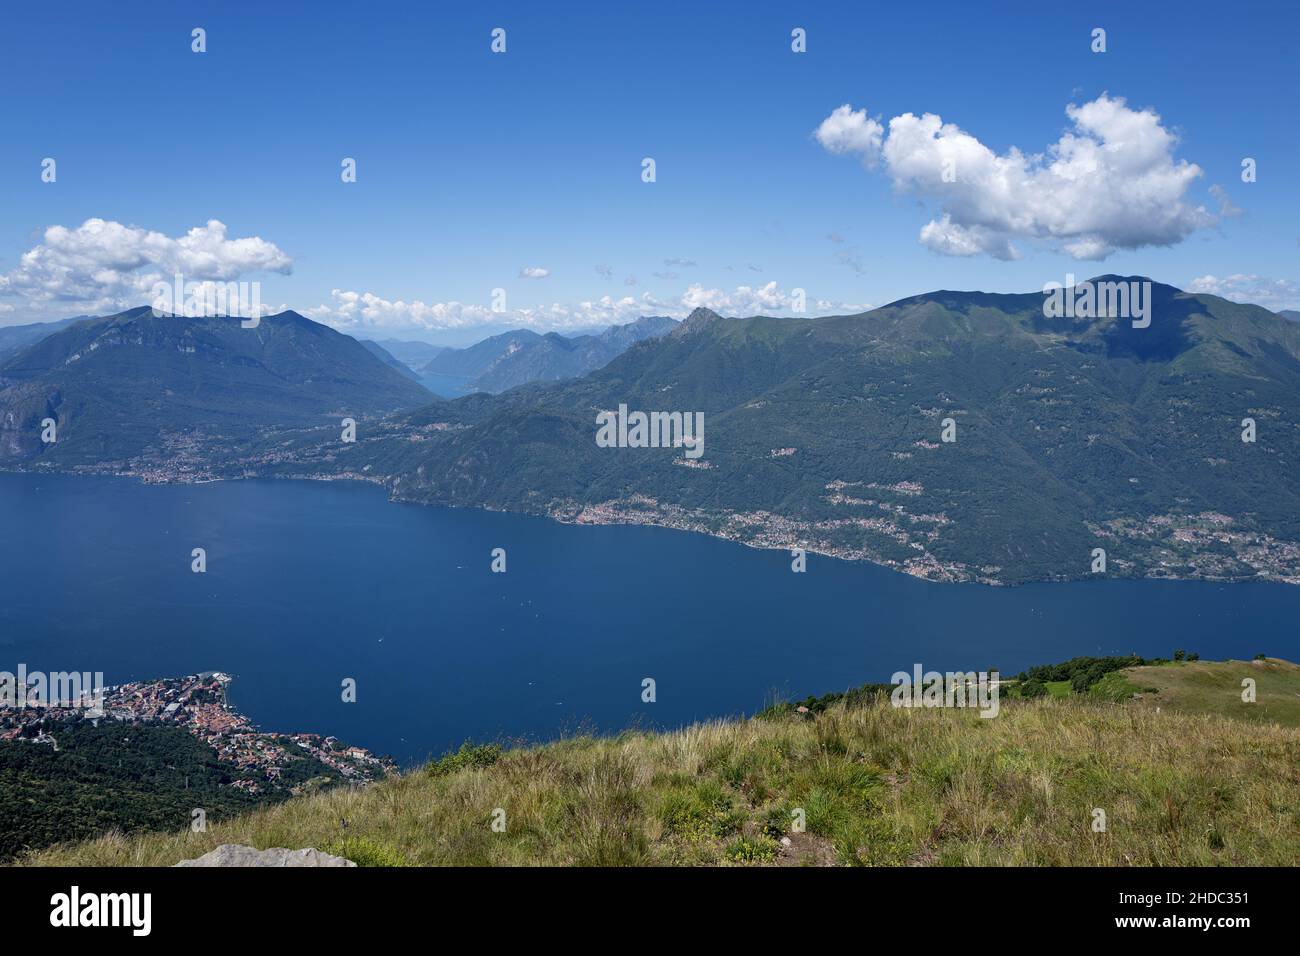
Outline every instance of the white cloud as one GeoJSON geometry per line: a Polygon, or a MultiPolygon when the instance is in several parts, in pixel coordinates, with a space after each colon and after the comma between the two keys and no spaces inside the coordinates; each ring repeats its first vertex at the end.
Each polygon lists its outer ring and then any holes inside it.
{"type": "Polygon", "coordinates": [[[547,277],[550,274],[548,269],[540,267],[533,266],[521,268],[519,276],[523,278],[529,278],[538,279],[547,277]]]}
{"type": "Polygon", "coordinates": [[[1104,259],[1118,249],[1174,245],[1199,228],[1213,225],[1215,216],[1187,199],[1186,191],[1201,174],[1200,167],[1172,157],[1177,140],[1152,109],[1129,109],[1124,99],[1103,94],[1093,101],[1065,108],[1073,127],[1040,154],[1023,154],[1016,146],[999,155],[968,133],[935,115],[905,113],[888,120],[888,133],[863,110],[841,105],[816,129],[816,138],[831,153],[860,153],[869,166],[882,161],[897,191],[937,200],[943,213],[920,230],[922,244],[941,254],[964,256],[984,254],[1005,260],[1020,257],[1011,240],[1039,240],[1054,244],[1077,259],[1104,259]]]}
{"type": "Polygon", "coordinates": [[[1226,190],[1221,185],[1216,184],[1209,186],[1209,193],[1219,202],[1219,216],[1225,218],[1232,218],[1240,216],[1242,212],[1241,208],[1233,204],[1226,190]]]}
{"type": "MultiPolygon", "coordinates": [[[[779,315],[793,315],[794,298],[791,292],[781,289],[774,280],[758,287],[739,286],[731,293],[721,289],[705,289],[701,284],[692,284],[680,298],[679,307],[687,313],[692,309],[703,306],[726,316],[779,315]]],[[[814,299],[809,295],[808,304],[816,307],[808,309],[808,314],[850,314],[865,311],[872,306],[859,304],[851,304],[822,299],[814,299]]]]}
{"type": "Polygon", "coordinates": [[[172,282],[174,274],[181,273],[187,282],[233,281],[248,273],[267,271],[290,274],[293,260],[274,244],[257,237],[227,239],[227,226],[215,219],[178,237],[92,217],[73,230],[57,224],[46,229],[39,244],[24,254],[16,268],[0,276],[0,296],[22,296],[32,312],[104,312],[149,302],[155,282],[172,282]]]}
{"type": "Polygon", "coordinates": [[[1194,278],[1186,287],[1189,292],[1210,294],[1236,302],[1259,305],[1274,311],[1286,309],[1300,309],[1300,285],[1285,279],[1274,279],[1252,274],[1234,274],[1223,277],[1207,275],[1194,278]]]}
{"type": "Polygon", "coordinates": [[[1013,260],[1021,258],[1020,254],[1008,240],[981,226],[963,226],[952,221],[950,214],[945,213],[940,221],[933,220],[922,227],[919,236],[920,243],[940,254],[962,257],[986,254],[1002,260],[1013,260]]]}
{"type": "MultiPolygon", "coordinates": [[[[764,314],[791,315],[794,298],[771,281],[762,287],[741,286],[730,292],[693,284],[677,298],[660,299],[650,293],[616,298],[607,295],[574,303],[554,303],[494,312],[486,305],[456,302],[426,303],[422,301],[389,300],[367,292],[332,290],[330,303],[302,310],[306,316],[348,333],[446,330],[506,326],[559,331],[631,322],[645,315],[666,315],[682,318],[701,305],[728,316],[764,314]]],[[[808,297],[808,314],[852,313],[864,311],[871,306],[846,304],[808,297]]]]}
{"type": "Polygon", "coordinates": [[[878,121],[869,117],[865,109],[855,111],[846,103],[835,109],[819,126],[814,134],[819,143],[828,151],[836,154],[861,153],[865,164],[875,166],[881,147],[884,128],[878,121]]]}

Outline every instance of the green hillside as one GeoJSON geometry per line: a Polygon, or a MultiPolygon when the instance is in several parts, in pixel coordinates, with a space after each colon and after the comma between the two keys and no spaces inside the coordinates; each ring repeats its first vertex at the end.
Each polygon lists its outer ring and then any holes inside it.
{"type": "Polygon", "coordinates": [[[42,339],[0,365],[0,464],[62,468],[117,465],[147,453],[162,467],[190,454],[206,438],[214,442],[210,456],[220,456],[225,438],[250,435],[255,429],[293,427],[339,421],[344,415],[359,419],[426,404],[433,399],[430,393],[380,360],[355,340],[292,312],[262,318],[256,328],[242,328],[238,318],[165,316],[145,307],[109,317],[79,322],[42,339]],[[41,421],[47,417],[58,422],[57,442],[41,442],[41,421]]]}
{"type": "MultiPolygon", "coordinates": [[[[1231,716],[1238,662],[1163,668],[1171,673],[1221,675],[1223,686],[1206,705],[1191,696],[1158,711],[1144,701],[1111,702],[1088,694],[1004,700],[998,717],[983,720],[970,710],[893,708],[885,697],[866,692],[800,710],[787,705],[750,720],[708,723],[665,734],[628,732],[612,739],[583,737],[526,749],[469,746],[425,768],[361,788],[314,794],[218,823],[206,832],[107,837],[41,852],[25,861],[37,865],[168,865],[227,843],[325,849],[371,865],[1134,865],[1300,865],[1300,729],[1231,716]],[[1105,832],[1094,830],[1098,809],[1105,812],[1105,832]]],[[[1294,680],[1295,666],[1269,661],[1259,671],[1288,670],[1294,680]]]]}
{"type": "Polygon", "coordinates": [[[1193,661],[1132,668],[1123,672],[1124,679],[1142,695],[1132,702],[1134,706],[1186,713],[1211,714],[1259,723],[1273,723],[1292,728],[1300,728],[1300,666],[1274,658],[1246,661],[1211,662],[1193,661]],[[1254,681],[1255,701],[1242,701],[1243,683],[1246,679],[1254,681]]]}
{"type": "MultiPolygon", "coordinates": [[[[636,344],[604,368],[573,382],[463,399],[389,420],[357,454],[403,500],[549,514],[565,520],[642,522],[707,532],[767,547],[802,547],[886,564],[931,579],[1009,583],[1077,578],[1092,573],[1092,549],[1106,550],[1108,575],[1300,581],[1300,433],[1293,418],[1300,392],[1300,327],[1266,310],[1154,284],[1151,327],[1136,330],[1127,319],[1044,319],[1042,296],[937,291],[853,317],[724,319],[702,309],[665,337],[636,344]],[[705,455],[693,464],[672,448],[598,448],[595,413],[624,403],[632,409],[705,413],[705,455]],[[1258,441],[1243,443],[1241,420],[1255,419],[1258,441]],[[955,423],[956,442],[942,442],[943,421],[955,423]]],[[[254,447],[237,466],[271,474],[337,470],[320,437],[300,433],[254,447]]]]}
{"type": "Polygon", "coordinates": [[[57,841],[88,838],[110,830],[175,829],[189,824],[193,808],[203,808],[210,819],[221,819],[263,804],[288,798],[295,788],[338,781],[340,777],[319,761],[285,749],[293,759],[283,777],[257,795],[230,785],[236,768],[221,762],[213,749],[179,727],[127,726],[111,721],[95,727],[90,721],[70,720],[64,723],[51,722],[46,729],[57,738],[58,746],[29,742],[0,742],[0,860],[7,860],[29,848],[47,846],[57,841]]]}

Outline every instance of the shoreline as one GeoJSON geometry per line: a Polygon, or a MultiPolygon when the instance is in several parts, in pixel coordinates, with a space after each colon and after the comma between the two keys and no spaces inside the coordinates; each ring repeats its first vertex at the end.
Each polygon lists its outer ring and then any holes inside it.
{"type": "MultiPolygon", "coordinates": [[[[863,550],[842,548],[797,539],[777,540],[773,534],[764,539],[765,528],[753,537],[745,537],[739,529],[756,525],[755,514],[794,526],[810,524],[765,512],[749,514],[730,511],[715,514],[688,510],[677,505],[662,505],[644,495],[587,505],[573,500],[551,501],[544,510],[518,510],[482,504],[449,504],[407,495],[396,491],[397,478],[349,472],[334,474],[261,474],[221,475],[209,471],[192,476],[156,476],[149,470],[89,466],[84,470],[26,468],[0,465],[0,474],[49,475],[84,477],[134,478],[146,485],[199,485],[242,480],[332,482],[356,482],[385,488],[389,502],[427,507],[483,511],[543,518],[562,524],[607,526],[624,525],[655,527],[701,535],[758,550],[786,551],[797,548],[818,556],[851,563],[866,563],[934,584],[974,584],[997,588],[1012,588],[1037,584],[1063,584],[1090,580],[1181,581],[1226,584],[1266,583],[1300,586],[1300,568],[1293,574],[1257,574],[1253,576],[1106,573],[1102,575],[1080,574],[1010,581],[971,571],[968,566],[919,560],[908,566],[863,550]],[[739,526],[730,534],[709,525],[720,521],[739,526]],[[661,512],[626,506],[651,504],[661,512]]],[[[1300,551],[1300,545],[1266,539],[1265,544],[1300,551]]],[[[1171,525],[1169,516],[1153,516],[1147,523],[1171,525]]],[[[1098,533],[1108,539],[1119,537],[1114,527],[1098,533]]],[[[1132,519],[1115,519],[1110,524],[1116,527],[1132,519]]],[[[1182,528],[1174,527],[1174,535],[1184,533],[1182,528]]],[[[859,519],[827,519],[852,522],[859,519]]],[[[1001,569],[982,568],[983,573],[1001,569]]]]}

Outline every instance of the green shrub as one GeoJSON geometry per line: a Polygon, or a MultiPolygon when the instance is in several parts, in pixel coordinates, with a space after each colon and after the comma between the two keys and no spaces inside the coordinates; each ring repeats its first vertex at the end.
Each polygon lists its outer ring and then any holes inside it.
{"type": "Polygon", "coordinates": [[[318,848],[323,852],[350,860],[360,867],[406,867],[412,864],[397,848],[364,837],[354,836],[330,842],[318,848]]]}
{"type": "Polygon", "coordinates": [[[1047,692],[1045,685],[1040,681],[1032,679],[1028,679],[1019,685],[1019,694],[1021,698],[1031,699],[1045,696],[1047,692]]]}
{"type": "Polygon", "coordinates": [[[716,781],[706,780],[687,790],[675,790],[666,795],[659,809],[659,817],[666,830],[694,839],[712,839],[725,837],[739,829],[744,816],[734,809],[730,798],[716,781]]]}
{"type": "Polygon", "coordinates": [[[790,810],[783,806],[776,806],[769,809],[764,815],[760,828],[761,833],[767,837],[778,840],[788,833],[793,819],[790,810]]]}
{"type": "Polygon", "coordinates": [[[761,835],[753,837],[740,837],[728,844],[725,853],[726,858],[732,862],[745,864],[754,863],[769,863],[776,859],[778,843],[770,837],[761,835]]]}
{"type": "Polygon", "coordinates": [[[426,772],[434,776],[442,776],[473,768],[484,768],[494,764],[502,757],[503,749],[499,744],[474,745],[467,739],[457,751],[444,754],[441,758],[426,765],[426,772]]]}

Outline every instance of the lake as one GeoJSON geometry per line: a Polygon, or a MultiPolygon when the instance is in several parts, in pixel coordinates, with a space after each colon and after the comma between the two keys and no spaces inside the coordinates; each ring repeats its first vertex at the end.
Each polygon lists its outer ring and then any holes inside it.
{"type": "Polygon", "coordinates": [[[789,553],[757,550],[706,537],[656,528],[571,526],[519,515],[394,504],[375,485],[260,480],[163,487],[117,478],[0,474],[0,670],[102,671],[109,683],[218,670],[234,674],[230,701],[266,730],[331,734],[410,764],[473,739],[543,739],[579,729],[613,731],[634,725],[672,727],[698,719],[755,712],[776,694],[796,698],[879,681],[916,663],[939,670],[1000,668],[1003,673],[1084,654],[1169,655],[1180,646],[1208,658],[1271,656],[1300,659],[1300,588],[1269,584],[1097,580],[1007,588],[929,583],[878,567],[809,556],[807,573],[791,573],[789,553]],[[191,572],[191,549],[206,548],[207,573],[191,572]],[[491,573],[491,551],[506,548],[507,573],[491,573]],[[656,680],[657,702],[642,703],[642,679],[656,680]],[[357,702],[340,699],[343,679],[357,680],[357,702]]]}

